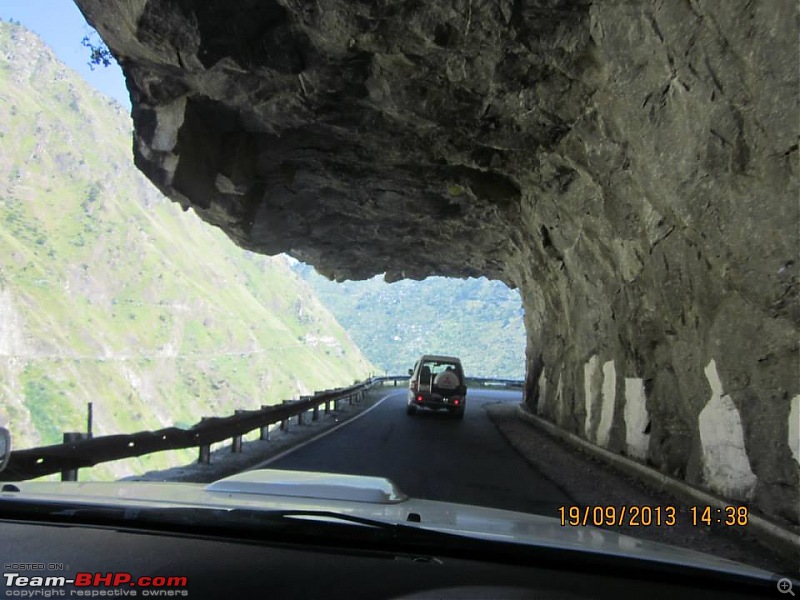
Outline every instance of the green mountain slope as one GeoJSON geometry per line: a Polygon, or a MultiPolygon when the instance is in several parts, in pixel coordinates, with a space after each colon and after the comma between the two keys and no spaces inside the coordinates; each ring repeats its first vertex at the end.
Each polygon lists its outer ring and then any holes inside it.
{"type": "Polygon", "coordinates": [[[346,329],[375,365],[393,374],[403,374],[423,352],[460,356],[468,375],[523,378],[525,373],[525,335],[520,295],[516,290],[510,290],[501,282],[478,279],[458,280],[434,277],[419,282],[406,280],[388,284],[379,277],[366,281],[334,283],[317,274],[312,267],[296,262],[294,268],[312,287],[320,299],[346,329]]]}
{"type": "MultiPolygon", "coordinates": [[[[83,430],[87,401],[94,402],[94,435],[133,431],[196,422],[201,416],[230,414],[235,408],[253,408],[321,389],[347,384],[366,375],[371,367],[349,337],[282,257],[255,256],[238,248],[221,233],[162,197],[131,164],[130,121],[119,106],[90,89],[75,73],[65,68],[36,36],[19,26],[0,22],[0,424],[10,427],[17,448],[60,442],[62,430],[83,430]]],[[[187,458],[160,453],[132,468],[162,467],[187,458]]],[[[129,468],[97,467],[98,474],[120,473],[129,468]]]]}

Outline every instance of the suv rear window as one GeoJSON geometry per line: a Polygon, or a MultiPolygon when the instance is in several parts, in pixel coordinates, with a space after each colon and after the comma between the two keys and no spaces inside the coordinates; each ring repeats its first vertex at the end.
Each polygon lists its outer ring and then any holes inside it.
{"type": "Polygon", "coordinates": [[[432,376],[434,378],[439,374],[449,369],[455,372],[461,382],[463,379],[463,373],[460,364],[451,362],[425,361],[420,368],[419,373],[419,377],[420,383],[427,384],[432,376]]]}

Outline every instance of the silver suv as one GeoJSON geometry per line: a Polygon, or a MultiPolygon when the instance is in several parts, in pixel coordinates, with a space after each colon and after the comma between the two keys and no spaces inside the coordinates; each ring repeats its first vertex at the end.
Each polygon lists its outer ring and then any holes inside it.
{"type": "Polygon", "coordinates": [[[407,413],[414,416],[419,408],[426,408],[436,410],[448,410],[457,418],[462,419],[465,411],[467,390],[462,366],[459,358],[447,356],[424,355],[415,364],[414,368],[409,370],[410,375],[407,408],[407,413]]]}

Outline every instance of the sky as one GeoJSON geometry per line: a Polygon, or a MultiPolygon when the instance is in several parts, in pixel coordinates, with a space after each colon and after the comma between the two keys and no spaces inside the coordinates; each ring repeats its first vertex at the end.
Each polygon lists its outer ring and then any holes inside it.
{"type": "MultiPolygon", "coordinates": [[[[93,29],[89,26],[72,0],[0,0],[0,19],[7,21],[11,19],[17,21],[40,36],[53,50],[62,62],[79,73],[90,85],[100,92],[113,98],[126,108],[130,109],[130,101],[121,70],[115,62],[109,67],[97,66],[92,70],[89,66],[89,49],[82,46],[81,41],[84,37],[93,33],[93,29]]],[[[95,34],[92,39],[96,42],[99,38],[95,34]]]]}

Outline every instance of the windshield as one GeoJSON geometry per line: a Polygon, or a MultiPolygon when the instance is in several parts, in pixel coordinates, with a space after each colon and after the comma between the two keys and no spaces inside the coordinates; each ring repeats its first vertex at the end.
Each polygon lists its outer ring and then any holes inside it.
{"type": "MultiPolygon", "coordinates": [[[[797,572],[800,562],[800,371],[797,367],[800,275],[798,5],[793,0],[747,3],[599,2],[348,4],[263,3],[146,2],[139,9],[93,0],[51,0],[45,9],[21,0],[0,5],[0,426],[9,431],[11,452],[0,478],[25,492],[24,482],[123,482],[155,502],[147,482],[208,483],[257,468],[387,478],[402,497],[522,513],[501,527],[499,513],[430,511],[441,529],[556,545],[598,530],[628,537],[613,542],[626,553],[644,540],[695,551],[780,573],[797,572]],[[550,519],[546,537],[530,515],[550,519]]],[[[427,520],[423,512],[363,509],[368,519],[427,520]]],[[[353,500],[352,489],[334,480],[338,496],[316,511],[333,511],[353,500]]]]}

